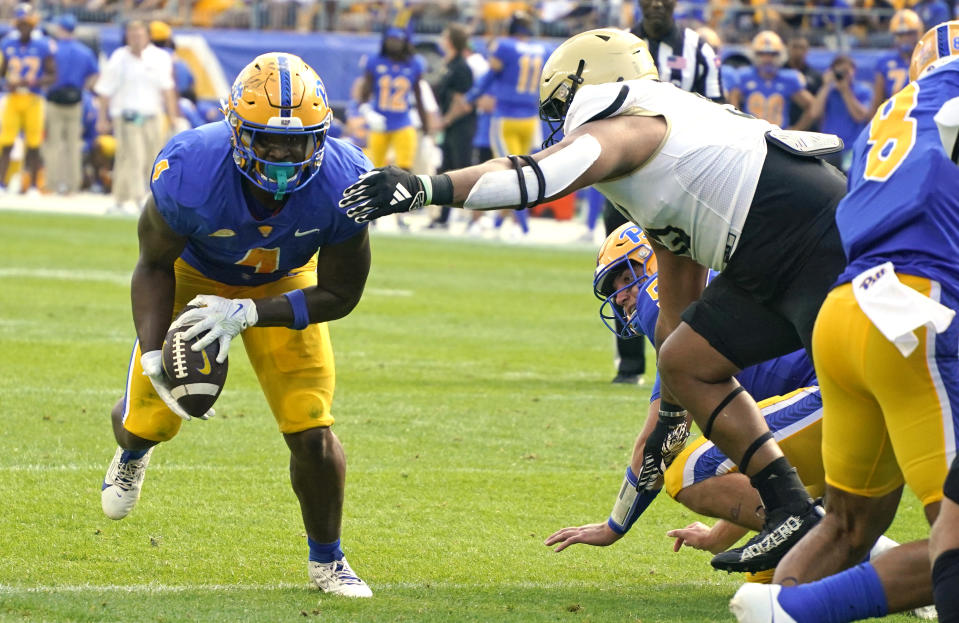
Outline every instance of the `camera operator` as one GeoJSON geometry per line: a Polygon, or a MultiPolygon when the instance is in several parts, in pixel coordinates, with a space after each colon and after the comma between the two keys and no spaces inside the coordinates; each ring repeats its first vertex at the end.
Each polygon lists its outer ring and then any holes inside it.
{"type": "Polygon", "coordinates": [[[848,169],[854,141],[870,117],[869,106],[873,93],[869,85],[855,80],[855,63],[848,55],[836,55],[829,68],[823,75],[822,87],[816,95],[814,105],[818,115],[822,117],[820,127],[822,132],[838,135],[845,142],[845,149],[841,152],[827,155],[824,159],[844,171],[848,169]]]}

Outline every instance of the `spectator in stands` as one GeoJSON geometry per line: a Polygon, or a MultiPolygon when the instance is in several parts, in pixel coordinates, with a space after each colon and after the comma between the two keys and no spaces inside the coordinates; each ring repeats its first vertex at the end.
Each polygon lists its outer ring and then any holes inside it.
{"type": "Polygon", "coordinates": [[[96,57],[90,48],[73,37],[77,19],[71,14],[65,14],[56,19],[54,33],[58,40],[54,58],[56,69],[56,79],[47,93],[45,159],[47,188],[62,194],[76,193],[80,188],[82,180],[83,91],[92,87],[98,77],[98,65],[96,57]]]}
{"type": "Polygon", "coordinates": [[[730,100],[733,105],[752,115],[784,128],[799,130],[807,130],[815,120],[814,99],[805,86],[805,78],[797,70],[780,67],[785,46],[780,37],[772,31],[762,31],[754,38],[751,47],[756,60],[754,66],[742,69],[739,74],[739,86],[730,93],[730,100]],[[795,124],[789,124],[788,102],[793,102],[803,110],[802,114],[795,124]]]}
{"type": "Polygon", "coordinates": [[[839,136],[845,143],[844,151],[824,156],[825,160],[843,170],[847,170],[851,161],[853,143],[869,119],[869,107],[872,96],[872,90],[869,85],[855,80],[856,65],[850,57],[840,54],[835,57],[824,76],[822,87],[815,99],[817,114],[822,114],[821,123],[821,131],[839,136]]]}
{"type": "Polygon", "coordinates": [[[139,203],[145,195],[147,183],[155,157],[165,140],[163,128],[173,126],[178,115],[170,55],[150,43],[146,24],[141,21],[131,21],[125,26],[124,45],[112,53],[94,88],[98,96],[98,133],[105,134],[112,132],[116,140],[116,151],[113,178],[113,194],[116,202],[115,211],[135,213],[139,212],[139,203]],[[166,126],[162,117],[166,113],[166,126]]]}
{"type": "Polygon", "coordinates": [[[56,67],[54,59],[55,43],[49,38],[34,30],[40,18],[30,4],[20,4],[15,7],[14,30],[0,42],[3,60],[0,64],[0,75],[5,81],[7,94],[3,101],[2,117],[0,117],[0,191],[6,181],[13,146],[22,128],[26,147],[24,159],[24,172],[27,176],[22,178],[21,189],[30,194],[38,194],[38,180],[41,168],[40,147],[43,141],[44,121],[44,104],[43,91],[56,80],[56,67]]]}
{"type": "Polygon", "coordinates": [[[909,9],[903,9],[896,12],[890,21],[889,30],[894,35],[895,50],[881,57],[877,63],[874,75],[873,98],[869,112],[871,117],[883,102],[900,90],[908,83],[909,66],[913,50],[923,32],[923,23],[915,12],[909,9]]]}
{"type": "MultiPolygon", "coordinates": [[[[806,88],[814,97],[819,91],[823,82],[823,76],[819,71],[809,65],[807,61],[807,56],[809,49],[809,43],[805,36],[797,35],[789,38],[787,45],[786,61],[782,67],[798,71],[805,78],[806,88]]],[[[790,100],[789,107],[789,125],[796,125],[803,113],[803,109],[790,100]]]]}
{"type": "MultiPolygon", "coordinates": [[[[476,128],[476,116],[466,99],[466,95],[473,86],[473,74],[466,58],[472,53],[469,46],[469,32],[465,26],[453,23],[444,30],[441,40],[441,44],[445,53],[446,69],[437,87],[436,92],[442,116],[440,120],[440,128],[443,132],[443,138],[441,143],[442,157],[441,171],[464,168],[472,163],[472,143],[476,128]]],[[[430,227],[448,227],[450,207],[443,207],[438,217],[431,223],[430,227]]]]}

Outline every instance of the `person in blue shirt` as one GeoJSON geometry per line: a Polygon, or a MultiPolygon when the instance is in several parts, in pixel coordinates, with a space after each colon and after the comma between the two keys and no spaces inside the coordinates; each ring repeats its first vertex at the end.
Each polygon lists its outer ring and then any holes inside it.
{"type": "Polygon", "coordinates": [[[811,126],[815,118],[813,97],[805,85],[805,78],[797,71],[781,67],[784,45],[780,37],[773,31],[762,31],[754,38],[751,47],[755,57],[755,65],[739,70],[737,87],[730,89],[729,100],[736,108],[786,129],[805,130],[811,126]],[[793,103],[803,111],[796,124],[789,124],[789,103],[793,103]]]}
{"type": "Polygon", "coordinates": [[[889,30],[894,36],[895,50],[884,55],[877,61],[874,72],[873,98],[869,111],[870,118],[874,115],[880,104],[902,89],[908,83],[909,65],[912,53],[923,31],[923,23],[917,14],[909,9],[903,9],[896,12],[890,21],[889,30]]]}
{"type": "Polygon", "coordinates": [[[827,155],[823,159],[844,171],[848,170],[852,156],[852,145],[869,118],[869,106],[873,95],[871,86],[855,80],[856,65],[848,55],[837,55],[824,75],[822,87],[815,97],[816,109],[821,115],[820,131],[837,135],[844,141],[844,151],[827,155]]]}
{"type": "Polygon", "coordinates": [[[308,576],[325,593],[369,598],[371,589],[353,572],[339,546],[346,467],[342,446],[331,428],[335,370],[327,322],[347,315],[360,301],[371,264],[367,227],[356,224],[336,207],[343,189],[371,166],[357,146],[327,136],[332,116],[324,85],[316,72],[295,55],[275,52],[258,56],[238,74],[225,107],[226,119],[175,135],[157,155],[150,180],[151,195],[146,200],[138,225],[140,253],[130,287],[137,338],[131,358],[125,394],[112,411],[114,433],[118,446],[102,486],[101,504],[105,514],[116,521],[129,515],[139,498],[146,469],[156,444],[171,440],[190,417],[175,401],[161,363],[161,347],[172,318],[187,305],[196,308],[178,318],[202,335],[194,350],[218,340],[220,362],[225,361],[232,339],[242,332],[245,349],[290,453],[290,477],[301,511],[309,548],[308,576]]]}
{"type": "Polygon", "coordinates": [[[54,60],[58,74],[47,93],[45,156],[46,187],[63,195],[79,191],[82,179],[81,166],[83,147],[82,141],[83,93],[85,89],[91,89],[98,75],[99,70],[96,56],[88,46],[73,37],[77,19],[71,14],[62,14],[55,22],[57,43],[54,60]]]}
{"type": "Polygon", "coordinates": [[[959,21],[937,25],[923,36],[910,61],[910,82],[883,105],[855,142],[848,192],[837,208],[836,221],[848,261],[818,313],[812,350],[823,399],[823,462],[827,483],[825,516],[780,563],[772,587],[741,586],[729,606],[741,623],[780,621],[844,623],[927,605],[934,599],[942,622],[959,621],[959,462],[959,323],[954,318],[959,305],[959,141],[959,21]],[[873,562],[860,563],[876,538],[894,520],[905,485],[917,496],[932,527],[930,538],[895,547],[873,562]]]}

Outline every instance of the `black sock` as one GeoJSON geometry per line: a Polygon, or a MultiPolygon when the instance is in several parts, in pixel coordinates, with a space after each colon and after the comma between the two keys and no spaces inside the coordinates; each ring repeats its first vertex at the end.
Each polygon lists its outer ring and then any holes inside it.
{"type": "Polygon", "coordinates": [[[944,552],[937,557],[934,563],[932,571],[933,590],[936,607],[939,614],[939,623],[959,623],[959,549],[952,549],[944,552]]]}
{"type": "Polygon", "coordinates": [[[805,512],[811,503],[811,499],[798,477],[796,469],[791,466],[785,457],[779,457],[750,478],[751,485],[757,489],[763,502],[767,517],[776,510],[784,510],[791,514],[800,514],[805,512]]]}

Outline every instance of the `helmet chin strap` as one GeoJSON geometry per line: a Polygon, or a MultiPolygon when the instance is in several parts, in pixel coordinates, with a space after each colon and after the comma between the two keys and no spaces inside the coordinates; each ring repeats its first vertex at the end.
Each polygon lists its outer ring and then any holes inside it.
{"type": "Polygon", "coordinates": [[[266,175],[271,178],[277,181],[277,189],[274,195],[274,200],[280,200],[287,192],[288,181],[295,173],[296,167],[291,163],[270,163],[265,166],[266,175]]]}

